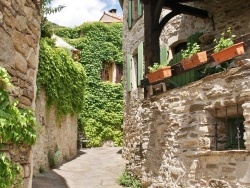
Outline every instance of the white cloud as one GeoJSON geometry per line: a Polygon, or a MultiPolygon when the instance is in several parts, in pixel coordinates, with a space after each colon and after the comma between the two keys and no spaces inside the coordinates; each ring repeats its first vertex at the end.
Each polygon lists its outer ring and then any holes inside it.
{"type": "Polygon", "coordinates": [[[105,9],[108,5],[114,6],[117,2],[117,0],[111,0],[107,1],[99,0],[54,0],[51,5],[53,6],[51,7],[55,7],[59,5],[65,5],[66,7],[59,12],[54,14],[48,15],[48,20],[49,20],[62,26],[66,26],[71,27],[78,26],[87,21],[98,21],[101,17],[105,9]]]}

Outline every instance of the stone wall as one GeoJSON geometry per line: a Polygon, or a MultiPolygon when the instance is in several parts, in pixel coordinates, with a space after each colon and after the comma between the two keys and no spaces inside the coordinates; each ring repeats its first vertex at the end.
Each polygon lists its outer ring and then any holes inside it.
{"type": "MultiPolygon", "coordinates": [[[[40,33],[40,12],[38,3],[36,1],[28,0],[14,0],[12,1],[0,0],[0,66],[1,66],[7,69],[12,78],[11,81],[17,87],[9,94],[13,97],[19,99],[19,107],[24,108],[30,108],[35,109],[36,81],[36,76],[38,64],[38,57],[40,33]]],[[[23,169],[23,187],[31,187],[32,177],[32,155],[31,148],[20,147],[18,148],[9,144],[4,146],[2,149],[8,157],[9,156],[11,160],[21,165],[23,169]]]]}
{"type": "MultiPolygon", "coordinates": [[[[250,187],[250,175],[249,177],[250,170],[249,163],[250,159],[249,136],[249,95],[250,83],[249,79],[250,71],[250,60],[245,60],[246,64],[241,67],[234,68],[224,72],[209,76],[201,80],[178,89],[171,90],[143,101],[140,106],[130,103],[130,112],[126,119],[127,124],[124,130],[125,135],[124,156],[128,159],[130,163],[127,167],[136,175],[142,178],[143,187],[183,187],[187,188],[196,187],[215,187],[216,184],[231,185],[227,187],[250,187]],[[244,136],[245,144],[247,150],[238,150],[215,151],[215,119],[223,117],[226,105],[228,108],[228,117],[235,117],[237,103],[239,106],[239,116],[244,115],[246,132],[244,136]],[[215,116],[215,109],[219,109],[222,111],[215,116]]],[[[218,128],[219,139],[224,136],[224,125],[218,128]]]]}
{"type": "MultiPolygon", "coordinates": [[[[249,98],[248,98],[250,86],[249,79],[250,68],[249,60],[244,60],[245,65],[231,70],[207,77],[201,80],[180,88],[170,90],[163,94],[153,97],[149,100],[145,100],[143,95],[144,91],[140,88],[132,88],[131,92],[124,91],[124,143],[123,156],[129,161],[128,168],[134,175],[142,179],[143,187],[183,187],[187,188],[196,187],[249,187],[250,168],[247,164],[250,162],[249,143],[249,98]],[[215,151],[215,142],[214,137],[215,133],[214,124],[216,120],[215,109],[225,109],[225,106],[229,107],[235,107],[238,103],[240,113],[244,115],[245,121],[245,132],[244,137],[247,150],[233,151],[215,151]]],[[[246,0],[233,1],[233,0],[209,1],[206,0],[190,4],[209,11],[209,16],[213,15],[213,19],[202,19],[184,15],[177,16],[170,20],[162,32],[160,40],[164,43],[171,47],[180,42],[186,41],[187,37],[198,31],[209,32],[213,32],[217,37],[231,25],[234,34],[238,36],[248,33],[250,25],[249,12],[250,3],[246,0]]],[[[123,44],[124,60],[127,54],[133,54],[139,43],[143,41],[143,18],[139,19],[133,27],[129,31],[127,23],[127,0],[123,4],[124,15],[123,44]]],[[[219,123],[219,138],[225,137],[225,129],[219,123]]],[[[205,46],[207,49],[213,47],[214,43],[209,46],[205,46]]],[[[248,58],[250,53],[248,48],[246,57],[248,58]]],[[[235,116],[235,110],[232,110],[231,115],[235,116]]],[[[219,144],[219,148],[224,148],[223,144],[219,144]]],[[[123,83],[126,87],[126,76],[123,83]]],[[[126,70],[126,63],[124,63],[124,70],[126,70]]],[[[216,116],[223,116],[222,112],[216,116]]]]}
{"type": "Polygon", "coordinates": [[[54,152],[57,147],[60,154],[58,161],[57,165],[59,165],[66,161],[76,157],[77,151],[77,117],[75,114],[74,116],[68,115],[58,120],[55,113],[55,108],[48,109],[46,106],[46,97],[44,91],[40,91],[36,101],[36,115],[37,121],[40,126],[38,132],[38,137],[36,143],[33,148],[33,161],[35,165],[34,168],[34,174],[39,173],[39,169],[44,170],[49,169],[50,166],[49,161],[49,152],[54,152]]]}

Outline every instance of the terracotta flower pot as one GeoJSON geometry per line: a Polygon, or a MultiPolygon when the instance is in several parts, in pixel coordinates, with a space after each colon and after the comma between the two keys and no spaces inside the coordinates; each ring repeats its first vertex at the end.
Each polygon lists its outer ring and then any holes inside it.
{"type": "Polygon", "coordinates": [[[150,83],[153,83],[164,79],[165,78],[170,77],[172,76],[171,67],[172,66],[167,66],[165,67],[160,69],[154,72],[150,73],[146,75],[150,83]]]}
{"type": "Polygon", "coordinates": [[[212,54],[212,56],[216,63],[221,63],[225,61],[229,60],[237,56],[241,55],[245,53],[244,48],[244,42],[240,42],[240,43],[235,44],[232,46],[221,51],[217,53],[212,54]]]}
{"type": "Polygon", "coordinates": [[[200,52],[196,54],[194,54],[191,58],[195,65],[198,66],[203,64],[207,62],[207,56],[206,51],[201,51],[203,52],[200,52]]]}
{"type": "Polygon", "coordinates": [[[198,66],[203,64],[207,62],[207,56],[206,51],[201,51],[203,52],[199,52],[193,55],[193,57],[192,55],[190,59],[183,59],[181,62],[182,65],[184,70],[187,70],[198,66]]]}
{"type": "Polygon", "coordinates": [[[196,66],[192,60],[191,58],[189,59],[183,59],[181,62],[181,64],[184,70],[192,69],[192,68],[196,67],[196,66]]]}

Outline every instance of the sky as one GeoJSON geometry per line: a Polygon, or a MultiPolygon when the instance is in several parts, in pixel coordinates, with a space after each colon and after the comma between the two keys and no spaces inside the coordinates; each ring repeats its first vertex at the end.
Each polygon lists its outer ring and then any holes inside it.
{"type": "Polygon", "coordinates": [[[55,7],[59,5],[65,5],[65,8],[63,9],[59,12],[54,14],[48,15],[47,16],[48,20],[59,25],[63,26],[72,27],[81,25],[83,22],[92,21],[98,21],[101,17],[102,16],[104,11],[108,11],[113,8],[117,9],[117,14],[121,16],[122,15],[122,11],[119,2],[119,0],[53,0],[51,6],[55,7]]]}

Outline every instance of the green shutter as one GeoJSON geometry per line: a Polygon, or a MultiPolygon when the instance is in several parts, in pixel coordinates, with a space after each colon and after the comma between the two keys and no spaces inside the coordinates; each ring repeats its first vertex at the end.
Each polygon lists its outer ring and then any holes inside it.
{"type": "Polygon", "coordinates": [[[127,90],[128,92],[131,91],[131,60],[132,56],[129,54],[127,55],[126,66],[127,80],[127,90]]]}
{"type": "Polygon", "coordinates": [[[129,0],[128,3],[128,28],[130,29],[132,26],[132,0],[129,0]]]}
{"type": "Polygon", "coordinates": [[[187,43],[190,43],[191,45],[195,43],[199,43],[199,37],[204,33],[200,32],[197,32],[187,38],[187,43]]]}
{"type": "Polygon", "coordinates": [[[174,65],[178,63],[182,60],[182,57],[181,52],[176,53],[173,57],[174,58],[170,60],[168,64],[170,65],[174,65]]]}
{"type": "Polygon", "coordinates": [[[138,17],[141,17],[143,12],[142,7],[142,5],[141,0],[137,0],[138,4],[137,8],[138,6],[138,17]]]}
{"type": "Polygon", "coordinates": [[[161,64],[164,65],[162,64],[167,65],[168,63],[168,54],[169,56],[168,51],[168,47],[166,45],[162,45],[164,46],[161,46],[160,51],[160,64],[161,64]]]}
{"type": "Polygon", "coordinates": [[[139,86],[141,85],[141,81],[143,78],[143,56],[144,58],[143,49],[143,42],[141,42],[138,47],[138,76],[137,83],[138,81],[137,85],[139,86]]]}

